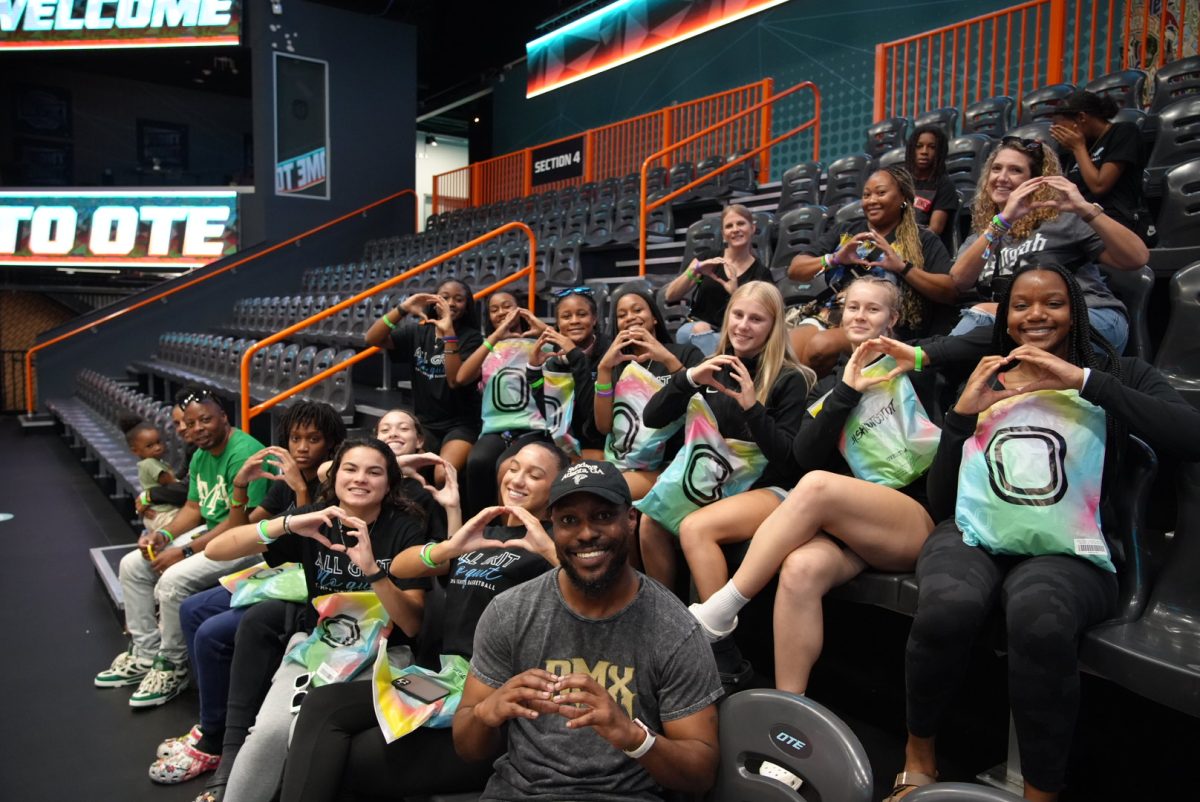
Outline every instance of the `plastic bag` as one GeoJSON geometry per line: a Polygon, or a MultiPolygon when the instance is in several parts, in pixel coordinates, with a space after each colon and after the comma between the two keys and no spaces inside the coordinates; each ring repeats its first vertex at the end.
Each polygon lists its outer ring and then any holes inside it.
{"type": "Polygon", "coordinates": [[[288,652],[284,659],[304,664],[312,674],[312,685],[316,687],[349,680],[375,658],[380,642],[391,631],[391,623],[377,596],[372,592],[347,592],[323,595],[314,599],[312,603],[320,617],[317,625],[307,639],[288,652]]]}

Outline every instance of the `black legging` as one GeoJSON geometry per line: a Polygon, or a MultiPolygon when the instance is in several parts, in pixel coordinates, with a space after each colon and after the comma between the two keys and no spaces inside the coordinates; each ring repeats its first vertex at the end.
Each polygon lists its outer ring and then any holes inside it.
{"type": "Polygon", "coordinates": [[[275,600],[267,600],[251,606],[238,625],[231,668],[228,700],[221,763],[205,787],[216,788],[226,785],[236,757],[270,687],[272,679],[282,660],[287,642],[297,632],[302,631],[306,605],[275,600]]]}
{"type": "Polygon", "coordinates": [[[925,543],[916,563],[920,599],[906,648],[907,726],[911,735],[932,738],[967,669],[974,639],[993,607],[1000,601],[1006,616],[1010,704],[1018,738],[1022,772],[1026,780],[1042,791],[1057,792],[1062,788],[1079,702],[1078,642],[1084,630],[1110,617],[1117,601],[1117,577],[1080,558],[1065,556],[1024,557],[997,555],[965,544],[953,519],[938,525],[925,543]]]}
{"type": "Polygon", "coordinates": [[[464,762],[454,750],[451,728],[420,728],[387,745],[377,723],[371,696],[374,683],[361,681],[324,686],[311,691],[304,701],[293,731],[280,797],[281,802],[329,802],[363,796],[391,798],[482,790],[492,772],[492,761],[464,762]]]}
{"type": "Polygon", "coordinates": [[[495,433],[480,435],[472,447],[467,461],[465,490],[466,502],[464,513],[464,519],[472,516],[485,508],[497,504],[497,460],[512,444],[541,439],[545,440],[550,438],[543,432],[525,430],[503,434],[495,433]]]}

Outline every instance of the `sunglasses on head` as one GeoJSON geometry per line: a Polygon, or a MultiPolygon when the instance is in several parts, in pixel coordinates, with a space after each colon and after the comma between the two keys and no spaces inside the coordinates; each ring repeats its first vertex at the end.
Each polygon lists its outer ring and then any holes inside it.
{"type": "Polygon", "coordinates": [[[1012,136],[1008,136],[1001,139],[1001,146],[1015,147],[1027,153],[1040,155],[1043,150],[1043,143],[1039,140],[1012,136]]]}
{"type": "Polygon", "coordinates": [[[553,295],[557,298],[563,298],[573,294],[586,295],[584,296],[592,297],[594,293],[592,288],[585,286],[578,286],[571,288],[566,288],[554,291],[553,295]]]}
{"type": "Polygon", "coordinates": [[[178,406],[182,411],[192,403],[201,403],[215,398],[214,394],[210,391],[206,389],[192,392],[189,393],[179,401],[178,406]]]}

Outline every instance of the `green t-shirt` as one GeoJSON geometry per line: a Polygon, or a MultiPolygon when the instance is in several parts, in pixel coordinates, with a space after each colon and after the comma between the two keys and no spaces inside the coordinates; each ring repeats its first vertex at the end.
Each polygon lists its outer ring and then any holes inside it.
{"type": "MultiPolygon", "coordinates": [[[[209,530],[222,522],[229,512],[229,501],[235,476],[248,458],[265,447],[260,442],[238,429],[233,429],[225,447],[219,456],[215,456],[202,449],[197,450],[191,459],[188,499],[199,504],[201,514],[209,530]]],[[[249,483],[247,508],[255,507],[260,503],[267,489],[268,480],[260,479],[249,483]]]]}

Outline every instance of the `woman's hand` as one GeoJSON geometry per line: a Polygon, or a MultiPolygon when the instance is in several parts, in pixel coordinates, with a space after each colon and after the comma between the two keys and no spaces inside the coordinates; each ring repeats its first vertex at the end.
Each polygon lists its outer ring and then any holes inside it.
{"type": "Polygon", "coordinates": [[[529,363],[530,367],[541,367],[551,357],[564,357],[578,346],[571,339],[552,328],[546,327],[539,335],[534,347],[534,353],[530,356],[529,363]],[[554,350],[548,352],[544,350],[544,346],[551,346],[554,350]]]}
{"type": "Polygon", "coordinates": [[[870,344],[874,341],[866,341],[858,345],[854,350],[843,371],[842,381],[856,391],[862,393],[873,387],[886,382],[903,373],[904,369],[898,366],[886,374],[866,376],[862,373],[882,352],[870,344]]]}
{"type": "Polygon", "coordinates": [[[623,353],[623,349],[633,345],[632,329],[627,329],[619,332],[597,365],[598,370],[612,371],[618,365],[635,359],[635,355],[623,353]]]}
{"type": "Polygon", "coordinates": [[[887,337],[882,336],[863,342],[879,354],[889,356],[893,358],[901,372],[908,372],[914,370],[916,361],[916,349],[907,343],[887,337]]]}
{"type": "Polygon", "coordinates": [[[405,477],[420,479],[423,483],[423,478],[418,474],[419,469],[431,466],[440,466],[445,467],[447,463],[437,454],[430,452],[413,454],[399,455],[395,457],[398,466],[405,477]]]}
{"type": "Polygon", "coordinates": [[[719,284],[732,296],[738,285],[736,276],[730,279],[729,274],[733,272],[728,260],[723,257],[716,257],[702,261],[694,261],[692,269],[695,274],[710,277],[719,284]],[[726,270],[728,266],[730,270],[726,270]]]}
{"type": "Polygon", "coordinates": [[[1019,394],[1020,390],[1007,388],[1000,390],[993,389],[992,385],[1001,369],[1010,362],[1010,357],[991,355],[983,358],[972,373],[954,407],[954,411],[961,415],[977,415],[986,410],[999,401],[1019,394]]]}
{"type": "Polygon", "coordinates": [[[1086,141],[1082,133],[1075,126],[1053,124],[1050,129],[1051,136],[1066,149],[1075,152],[1080,148],[1086,149],[1086,141]]]}
{"type": "Polygon", "coordinates": [[[677,365],[672,373],[679,367],[677,358],[655,337],[653,333],[639,326],[629,330],[631,337],[631,344],[635,350],[633,355],[636,362],[647,363],[653,361],[665,365],[670,369],[673,364],[677,365]]]}
{"type": "Polygon", "coordinates": [[[501,545],[505,547],[518,547],[539,555],[552,564],[557,566],[559,562],[556,547],[553,540],[544,529],[540,521],[526,509],[521,507],[507,507],[507,511],[523,523],[526,529],[525,537],[505,541],[501,545]]]}
{"type": "Polygon", "coordinates": [[[305,513],[288,516],[288,527],[293,534],[308,538],[313,540],[329,549],[334,550],[334,544],[322,533],[321,528],[334,529],[337,522],[350,517],[348,513],[336,506],[331,506],[326,508],[305,513]]]}
{"type": "Polygon", "coordinates": [[[1028,380],[1016,389],[1020,392],[1025,393],[1041,390],[1082,390],[1085,376],[1083,368],[1072,364],[1039,348],[1029,345],[1022,345],[1012,351],[1009,355],[1010,360],[1020,360],[1022,378],[1028,380]]]}
{"type": "Polygon", "coordinates": [[[401,312],[416,317],[419,321],[423,321],[427,319],[426,308],[430,305],[436,304],[441,297],[431,293],[415,293],[404,300],[398,307],[401,312]]]}
{"type": "Polygon", "coordinates": [[[735,356],[723,354],[711,357],[689,371],[689,377],[695,384],[708,386],[729,397],[734,399],[743,410],[748,410],[757,403],[753,378],[740,360],[735,356]],[[717,374],[727,368],[739,389],[728,388],[717,379],[717,374]]]}
{"type": "Polygon", "coordinates": [[[857,248],[860,241],[857,236],[848,238],[835,249],[834,256],[835,266],[839,265],[843,266],[862,262],[858,259],[857,252],[857,248]]]}
{"type": "Polygon", "coordinates": [[[443,485],[439,488],[434,487],[425,482],[423,477],[418,477],[422,485],[430,494],[433,499],[444,509],[460,508],[460,492],[457,480],[457,471],[451,463],[443,461],[442,466],[444,477],[443,485]]]}
{"type": "Polygon", "coordinates": [[[527,308],[522,307],[517,309],[518,314],[526,323],[528,327],[528,334],[534,336],[539,336],[545,330],[549,328],[547,324],[527,308]]]}
{"type": "Polygon", "coordinates": [[[370,541],[369,526],[362,520],[353,516],[347,516],[341,519],[340,529],[342,534],[342,543],[330,545],[331,550],[345,553],[354,565],[366,576],[376,573],[380,569],[375,559],[370,541]]]}
{"type": "Polygon", "coordinates": [[[247,485],[251,482],[260,479],[286,482],[293,491],[298,492],[304,489],[307,485],[302,473],[290,452],[280,446],[270,446],[259,451],[247,459],[235,477],[234,484],[247,485]],[[275,470],[267,471],[268,466],[273,466],[275,470]]]}
{"type": "Polygon", "coordinates": [[[509,336],[513,326],[520,316],[520,309],[513,309],[507,313],[488,338],[489,343],[494,338],[497,340],[505,339],[509,336]]]}
{"type": "Polygon", "coordinates": [[[431,321],[436,330],[439,337],[454,336],[455,332],[453,318],[447,301],[439,296],[434,296],[435,300],[434,305],[437,311],[437,316],[431,321]]]}
{"type": "Polygon", "coordinates": [[[860,243],[867,242],[874,244],[882,254],[882,259],[869,262],[858,257],[856,247],[851,260],[852,262],[872,267],[880,267],[891,272],[900,272],[905,266],[905,262],[888,242],[885,238],[872,231],[866,231],[855,236],[853,240],[860,243]]]}
{"type": "Polygon", "coordinates": [[[497,541],[493,541],[484,537],[484,531],[488,525],[501,516],[509,513],[511,509],[503,506],[492,506],[485,508],[466,522],[446,540],[445,545],[449,553],[443,558],[443,562],[453,559],[472,551],[496,545],[497,541]]]}
{"type": "Polygon", "coordinates": [[[1064,176],[1041,176],[1026,183],[1038,182],[1038,186],[1045,186],[1055,190],[1054,196],[1049,199],[1041,201],[1035,201],[1030,204],[1031,209],[1048,208],[1068,212],[1081,216],[1091,213],[1094,209],[1093,205],[1084,199],[1077,186],[1064,176]]]}
{"type": "Polygon", "coordinates": [[[1010,225],[1014,224],[1032,211],[1036,206],[1033,196],[1042,186],[1043,176],[1027,180],[1011,192],[1001,215],[1010,225]]]}

